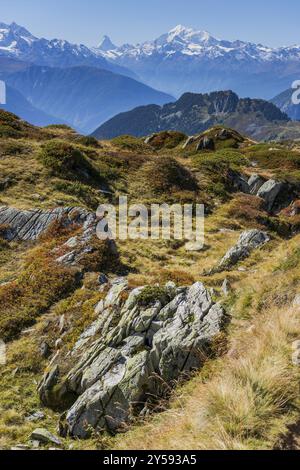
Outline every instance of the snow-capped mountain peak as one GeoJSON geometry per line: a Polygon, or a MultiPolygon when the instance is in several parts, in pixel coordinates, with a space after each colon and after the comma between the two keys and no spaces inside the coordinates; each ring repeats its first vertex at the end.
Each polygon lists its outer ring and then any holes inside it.
{"type": "Polygon", "coordinates": [[[109,36],[105,35],[104,35],[101,41],[97,47],[97,49],[101,50],[106,52],[111,50],[115,50],[117,47],[111,40],[109,36]]]}
{"type": "MultiPolygon", "coordinates": [[[[36,37],[25,28],[15,23],[7,24],[0,21],[0,56],[3,56],[38,65],[56,67],[89,66],[96,67],[130,76],[135,77],[134,73],[127,69],[115,63],[109,63],[107,58],[101,53],[105,51],[93,50],[82,44],[73,44],[63,39],[48,39],[36,37]]],[[[115,47],[107,37],[104,42],[111,47],[115,47]]]]}
{"type": "Polygon", "coordinates": [[[175,40],[180,39],[187,43],[195,42],[195,43],[199,44],[203,43],[207,44],[216,43],[217,41],[210,33],[204,30],[195,30],[191,28],[186,27],[182,25],[177,25],[176,27],[170,30],[167,34],[167,42],[170,43],[175,40]]]}

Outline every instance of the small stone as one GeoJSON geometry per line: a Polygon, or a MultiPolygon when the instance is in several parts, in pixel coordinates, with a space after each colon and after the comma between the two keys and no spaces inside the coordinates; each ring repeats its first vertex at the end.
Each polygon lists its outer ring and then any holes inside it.
{"type": "Polygon", "coordinates": [[[78,236],[77,238],[76,236],[71,238],[63,245],[68,247],[71,248],[75,248],[78,244],[78,236]]]}
{"type": "Polygon", "coordinates": [[[36,411],[31,415],[25,418],[27,420],[25,421],[33,422],[37,421],[42,420],[45,418],[45,414],[41,411],[36,411]]]}
{"type": "Polygon", "coordinates": [[[300,349],[298,349],[293,353],[292,357],[292,361],[293,365],[298,366],[300,366],[300,349]]]}
{"type": "Polygon", "coordinates": [[[253,334],[256,330],[256,329],[255,325],[252,325],[248,328],[247,328],[246,332],[250,334],[253,334]]]}
{"type": "Polygon", "coordinates": [[[40,442],[36,440],[32,440],[31,443],[32,448],[37,449],[39,448],[40,444],[40,442]]]}
{"type": "Polygon", "coordinates": [[[59,438],[54,435],[47,430],[43,428],[39,428],[35,430],[34,430],[31,435],[31,439],[43,443],[47,444],[51,443],[56,445],[59,446],[62,444],[59,438]]]}
{"type": "Polygon", "coordinates": [[[176,289],[176,283],[171,281],[169,281],[165,284],[165,288],[168,290],[171,290],[176,289]]]}
{"type": "Polygon", "coordinates": [[[63,332],[65,328],[65,315],[61,315],[59,322],[59,332],[60,334],[63,333],[63,332]]]}
{"type": "Polygon", "coordinates": [[[221,287],[223,294],[227,297],[229,295],[231,288],[230,289],[230,284],[227,278],[226,277],[222,285],[222,289],[221,287]]]}
{"type": "Polygon", "coordinates": [[[51,349],[48,343],[47,342],[43,342],[40,346],[40,352],[42,357],[46,359],[51,355],[51,349]]]}

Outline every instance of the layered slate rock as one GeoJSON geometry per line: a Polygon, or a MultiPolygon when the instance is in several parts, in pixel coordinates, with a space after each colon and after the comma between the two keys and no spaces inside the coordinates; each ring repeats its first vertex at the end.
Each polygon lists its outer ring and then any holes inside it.
{"type": "Polygon", "coordinates": [[[9,240],[33,241],[38,239],[40,235],[44,233],[53,223],[58,222],[66,226],[76,223],[83,225],[92,221],[93,215],[81,208],[75,207],[67,207],[57,208],[48,211],[38,210],[22,210],[6,206],[2,206],[0,209],[0,225],[6,228],[4,232],[6,238],[9,240]]]}
{"type": "Polygon", "coordinates": [[[230,269],[240,261],[246,258],[250,255],[252,251],[261,247],[271,240],[267,233],[256,229],[253,230],[246,231],[241,234],[237,243],[227,252],[218,265],[217,268],[213,269],[212,272],[221,272],[225,270],[230,269]]]}
{"type": "Polygon", "coordinates": [[[258,174],[255,174],[251,175],[248,181],[248,184],[250,192],[252,195],[256,195],[260,189],[266,181],[266,180],[259,175],[258,174]]]}
{"type": "Polygon", "coordinates": [[[58,365],[46,375],[40,385],[39,391],[42,401],[46,406],[51,407],[54,394],[63,402],[74,396],[73,405],[67,408],[64,419],[60,425],[61,434],[68,434],[81,438],[87,438],[91,430],[117,432],[130,422],[132,417],[145,412],[155,397],[161,396],[162,390],[171,386],[174,381],[196,369],[200,368],[215,336],[220,333],[228,319],[222,307],[213,302],[209,293],[203,284],[199,282],[190,287],[176,288],[171,282],[162,289],[142,287],[129,291],[126,279],[118,279],[110,288],[105,298],[95,307],[98,318],[80,337],[72,353],[75,366],[66,376],[60,377],[58,365]]]}
{"type": "Polygon", "coordinates": [[[268,180],[260,187],[257,193],[257,196],[262,198],[263,200],[264,198],[266,208],[269,213],[273,210],[275,202],[280,193],[284,188],[284,183],[273,180],[268,180]]]}

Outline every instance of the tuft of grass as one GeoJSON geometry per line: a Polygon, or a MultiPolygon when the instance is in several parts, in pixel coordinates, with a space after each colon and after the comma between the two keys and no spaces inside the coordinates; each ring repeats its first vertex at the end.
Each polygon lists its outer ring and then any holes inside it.
{"type": "Polygon", "coordinates": [[[73,145],[62,140],[56,139],[44,143],[39,155],[39,159],[44,166],[54,174],[66,177],[70,174],[74,174],[77,171],[88,167],[88,163],[82,153],[73,145]]]}

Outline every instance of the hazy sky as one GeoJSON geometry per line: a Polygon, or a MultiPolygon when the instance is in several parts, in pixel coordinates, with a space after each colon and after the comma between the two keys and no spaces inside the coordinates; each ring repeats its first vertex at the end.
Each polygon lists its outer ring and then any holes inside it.
{"type": "Polygon", "coordinates": [[[184,25],[207,30],[214,35],[223,39],[237,39],[246,40],[273,46],[300,44],[300,30],[299,26],[300,12],[300,0],[294,0],[137,0],[0,0],[0,21],[9,22],[14,21],[26,27],[35,35],[50,38],[63,38],[73,42],[96,46],[103,34],[108,34],[115,43],[129,42],[133,43],[155,38],[178,24],[184,25]]]}

